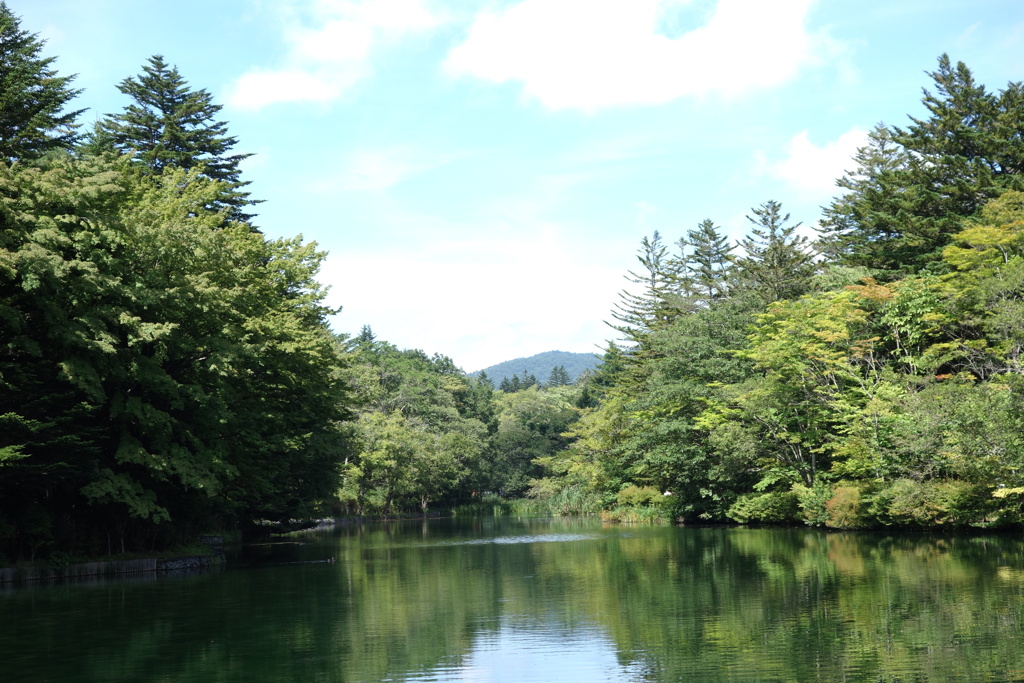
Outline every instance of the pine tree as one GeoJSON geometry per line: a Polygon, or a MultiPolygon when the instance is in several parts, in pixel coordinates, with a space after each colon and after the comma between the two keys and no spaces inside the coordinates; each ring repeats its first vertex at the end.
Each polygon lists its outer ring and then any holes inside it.
{"type": "Polygon", "coordinates": [[[560,365],[556,365],[550,372],[547,384],[548,387],[566,386],[572,383],[572,381],[564,366],[560,365]]]}
{"type": "Polygon", "coordinates": [[[1019,83],[1011,83],[999,95],[988,92],[961,61],[954,66],[947,55],[940,56],[937,70],[930,73],[935,89],[924,91],[923,103],[930,114],[925,118],[912,118],[908,127],[875,128],[868,146],[857,153],[858,170],[837,183],[849,192],[826,209],[823,225],[826,252],[849,264],[877,269],[882,279],[894,279],[926,269],[944,269],[940,253],[962,227],[964,218],[977,215],[984,204],[1009,189],[1024,189],[1024,93],[1019,83]]]}
{"type": "Polygon", "coordinates": [[[376,341],[376,335],[373,331],[370,325],[363,325],[359,333],[354,341],[359,344],[370,345],[376,341]]]}
{"type": "Polygon", "coordinates": [[[44,58],[40,56],[45,41],[20,28],[20,20],[10,10],[5,2],[0,2],[0,159],[11,161],[37,158],[52,150],[70,148],[77,139],[75,120],[85,109],[65,112],[64,107],[82,91],[69,87],[75,76],[59,76],[52,67],[55,57],[44,58]]]}
{"type": "Polygon", "coordinates": [[[730,255],[734,247],[729,245],[727,237],[719,233],[719,229],[711,219],[704,219],[695,230],[688,230],[685,242],[691,249],[687,268],[690,285],[694,293],[705,306],[728,295],[730,288],[730,282],[734,268],[730,255]]]}
{"type": "Polygon", "coordinates": [[[614,341],[609,341],[602,355],[601,363],[597,368],[590,383],[600,391],[604,392],[624,381],[626,377],[630,366],[631,354],[617,345],[614,341]]]}
{"type": "Polygon", "coordinates": [[[824,216],[819,226],[821,251],[829,259],[848,265],[895,271],[906,258],[896,247],[896,242],[902,235],[901,215],[906,212],[907,193],[900,191],[910,160],[908,153],[896,143],[889,128],[879,122],[868,135],[868,144],[858,149],[853,158],[857,168],[836,181],[836,185],[847,192],[823,209],[824,216]]]}
{"type": "Polygon", "coordinates": [[[117,88],[133,101],[121,114],[110,114],[100,124],[100,134],[106,135],[121,152],[134,152],[136,159],[157,174],[170,167],[190,169],[201,168],[204,176],[226,183],[227,189],[216,208],[229,208],[229,219],[247,221],[255,216],[244,209],[257,203],[244,189],[250,182],[238,180],[241,172],[238,164],[252,154],[229,154],[238,140],[227,134],[227,123],[213,120],[223,107],[213,103],[212,97],[205,89],[191,90],[176,68],[167,64],[161,55],[155,55],[144,65],[142,74],[124,79],[117,88]]]}
{"type": "Polygon", "coordinates": [[[746,217],[755,227],[751,229],[751,235],[740,241],[740,248],[746,253],[736,261],[745,286],[769,302],[795,298],[806,292],[816,269],[807,238],[796,233],[801,224],[789,224],[790,214],[781,214],[781,203],[771,200],[752,210],[754,215],[746,217]]]}
{"type": "Polygon", "coordinates": [[[680,286],[680,260],[671,256],[659,233],[655,231],[651,238],[643,237],[637,258],[644,269],[640,272],[628,271],[627,280],[641,288],[638,294],[625,289],[620,292],[620,301],[612,312],[612,316],[622,324],[607,323],[622,334],[625,339],[640,345],[651,331],[666,324],[683,312],[685,307],[680,286]]]}
{"type": "MultiPolygon", "coordinates": [[[[915,271],[941,259],[941,250],[962,227],[962,218],[976,214],[984,203],[1000,194],[1005,185],[1004,170],[998,162],[1002,145],[993,133],[1000,106],[999,99],[975,82],[971,72],[961,61],[954,67],[945,53],[939,59],[939,69],[929,74],[935,83],[935,92],[926,91],[922,102],[931,114],[927,119],[911,118],[912,124],[907,129],[893,128],[894,139],[911,153],[911,163],[905,175],[916,202],[902,219],[903,233],[899,246],[915,271]]],[[[1017,112],[1018,122],[1024,116],[1024,112],[1017,112]]]]}

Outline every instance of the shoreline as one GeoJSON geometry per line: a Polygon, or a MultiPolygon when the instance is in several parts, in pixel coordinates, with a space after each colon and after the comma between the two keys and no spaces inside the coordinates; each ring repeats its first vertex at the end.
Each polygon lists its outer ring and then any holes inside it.
{"type": "Polygon", "coordinates": [[[44,562],[30,565],[0,568],[0,586],[20,586],[32,584],[43,584],[67,581],[88,581],[142,574],[151,574],[155,576],[165,576],[207,571],[216,567],[222,567],[225,563],[224,554],[209,554],[162,559],[152,558],[75,563],[60,567],[47,566],[44,562]]]}
{"type": "Polygon", "coordinates": [[[203,536],[199,542],[208,548],[209,552],[162,558],[140,558],[120,560],[99,560],[69,563],[58,565],[48,561],[20,564],[9,567],[0,567],[0,587],[47,584],[66,581],[89,582],[111,578],[137,575],[166,576],[203,572],[226,565],[222,536],[203,536]]]}

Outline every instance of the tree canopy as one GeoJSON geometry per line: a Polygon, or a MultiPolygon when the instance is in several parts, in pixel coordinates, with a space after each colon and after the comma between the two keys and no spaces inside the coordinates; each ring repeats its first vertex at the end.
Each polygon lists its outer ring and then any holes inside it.
{"type": "MultiPolygon", "coordinates": [[[[0,45],[5,65],[0,73],[1,121],[6,158],[0,161],[0,470],[0,556],[33,558],[55,553],[90,555],[173,545],[206,530],[312,517],[335,495],[347,444],[343,423],[352,413],[344,349],[329,329],[324,287],[315,279],[325,254],[299,237],[268,240],[223,209],[237,190],[237,157],[222,156],[234,142],[222,124],[209,125],[201,136],[162,134],[146,155],[122,156],[75,146],[74,113],[62,111],[76,93],[40,54],[42,43],[22,29],[5,4],[0,6],[0,45]]],[[[169,78],[168,96],[181,97],[173,112],[189,116],[183,132],[218,110],[205,93],[188,93],[177,74],[154,59],[153,70],[169,78]]]]}
{"type": "Polygon", "coordinates": [[[855,158],[857,170],[836,181],[841,194],[824,210],[817,243],[772,199],[751,209],[748,234],[732,241],[708,218],[673,242],[656,233],[641,240],[636,268],[612,313],[616,333],[595,373],[569,372],[565,355],[546,355],[543,373],[524,363],[507,375],[468,377],[446,356],[396,348],[366,326],[354,337],[334,333],[318,271],[326,255],[300,236],[270,240],[252,228],[235,143],[208,92],[195,90],[159,55],[119,86],[133,104],[104,120],[87,145],[76,144],[71,77],[58,77],[38,40],[0,2],[0,229],[0,557],[33,559],[59,553],[91,555],[174,545],[212,528],[255,528],[328,514],[395,514],[482,505],[484,499],[528,496],[549,511],[604,511],[608,518],[803,523],[833,527],[1007,525],[1024,524],[1024,190],[1021,186],[1024,103],[1018,83],[992,94],[943,54],[923,101],[929,114],[904,128],[878,125],[855,158]]]}
{"type": "Polygon", "coordinates": [[[67,110],[67,105],[81,92],[70,86],[76,76],[59,76],[53,66],[56,58],[41,56],[45,43],[36,35],[22,29],[20,19],[13,14],[5,2],[0,2],[0,159],[10,162],[37,158],[51,151],[65,149],[77,141],[76,120],[84,110],[67,110]]]}
{"type": "Polygon", "coordinates": [[[246,209],[255,203],[244,188],[250,183],[240,180],[240,162],[253,155],[230,153],[238,141],[227,133],[227,123],[215,119],[222,108],[205,89],[193,90],[175,67],[168,64],[160,54],[148,58],[141,74],[125,78],[117,88],[132,100],[122,112],[110,114],[100,121],[96,135],[100,140],[108,142],[123,153],[131,153],[136,161],[154,173],[159,174],[170,168],[198,171],[201,176],[221,182],[222,191],[212,205],[216,208],[226,207],[232,220],[245,221],[254,217],[246,209]]]}

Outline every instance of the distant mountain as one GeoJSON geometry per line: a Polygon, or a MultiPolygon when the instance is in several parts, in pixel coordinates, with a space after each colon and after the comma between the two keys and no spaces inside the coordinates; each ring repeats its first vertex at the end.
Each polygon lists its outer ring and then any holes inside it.
{"type": "Polygon", "coordinates": [[[503,362],[469,374],[475,377],[485,371],[496,387],[505,378],[511,378],[514,374],[521,378],[526,374],[532,374],[540,383],[546,383],[553,368],[562,365],[574,382],[585,371],[594,369],[601,364],[600,358],[594,354],[557,351],[549,351],[532,356],[503,362]]]}

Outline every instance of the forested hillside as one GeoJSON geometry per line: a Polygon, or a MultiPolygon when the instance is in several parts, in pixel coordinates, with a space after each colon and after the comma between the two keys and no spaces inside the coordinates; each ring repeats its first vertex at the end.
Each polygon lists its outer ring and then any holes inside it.
{"type": "Polygon", "coordinates": [[[239,175],[235,141],[216,119],[219,108],[157,56],[121,85],[132,103],[85,134],[75,124],[73,77],[57,75],[54,58],[41,55],[43,45],[0,3],[0,319],[0,553],[7,558],[32,558],[60,553],[91,555],[173,545],[204,530],[307,516],[336,490],[348,403],[344,356],[328,327],[323,288],[315,279],[323,254],[299,238],[266,240],[249,221],[252,206],[239,175]]]}
{"type": "Polygon", "coordinates": [[[514,359],[493,365],[471,374],[472,377],[484,374],[497,386],[504,380],[511,380],[514,374],[521,380],[532,377],[540,384],[550,383],[552,371],[557,367],[561,367],[567,375],[567,383],[575,382],[584,373],[595,370],[600,365],[600,358],[594,354],[557,351],[549,351],[527,357],[514,359]]]}
{"type": "Polygon", "coordinates": [[[855,160],[856,168],[838,182],[840,194],[825,210],[818,241],[813,244],[774,200],[749,210],[750,235],[731,245],[712,220],[705,221],[670,246],[656,233],[641,243],[638,272],[630,274],[638,293],[625,295],[614,314],[625,344],[610,347],[597,383],[604,388],[600,405],[586,412],[570,431],[576,442],[559,456],[562,473],[551,475],[551,485],[584,485],[602,493],[604,504],[622,516],[658,515],[689,520],[733,520],[743,522],[799,522],[837,527],[998,525],[1020,523],[1024,478],[1024,408],[1021,359],[1024,329],[1024,92],[1017,82],[996,93],[975,82],[969,69],[942,56],[923,99],[929,115],[905,126],[878,126],[855,160]]]}
{"type": "Polygon", "coordinates": [[[598,358],[549,352],[467,376],[446,356],[396,348],[366,328],[354,337],[330,331],[324,288],[316,279],[324,254],[301,238],[269,239],[260,232],[236,147],[209,93],[193,87],[159,54],[119,84],[127,105],[89,130],[79,129],[72,76],[61,76],[39,40],[0,2],[0,373],[0,560],[77,557],[172,547],[213,529],[253,529],[330,514],[393,514],[531,498],[535,509],[556,512],[604,511],[610,518],[800,523],[838,527],[1020,525],[1024,492],[1024,90],[1016,82],[995,93],[975,82],[969,69],[942,56],[925,95],[926,117],[874,130],[815,231],[801,228],[774,199],[750,209],[748,235],[733,244],[711,218],[668,241],[656,232],[641,242],[630,286],[610,315],[619,338],[598,358]]]}
{"type": "Polygon", "coordinates": [[[175,547],[211,530],[269,528],[331,513],[388,514],[479,500],[483,492],[522,497],[542,470],[538,461],[562,449],[585,387],[563,387],[499,396],[489,382],[467,378],[449,359],[378,342],[368,327],[354,339],[330,331],[323,287],[316,279],[324,254],[300,238],[266,239],[253,221],[259,201],[250,197],[238,164],[244,160],[208,92],[193,88],[171,63],[158,54],[118,85],[127,102],[123,111],[102,117],[90,131],[78,127],[72,76],[60,76],[41,42],[0,2],[0,284],[0,560],[82,557],[175,547]]]}

